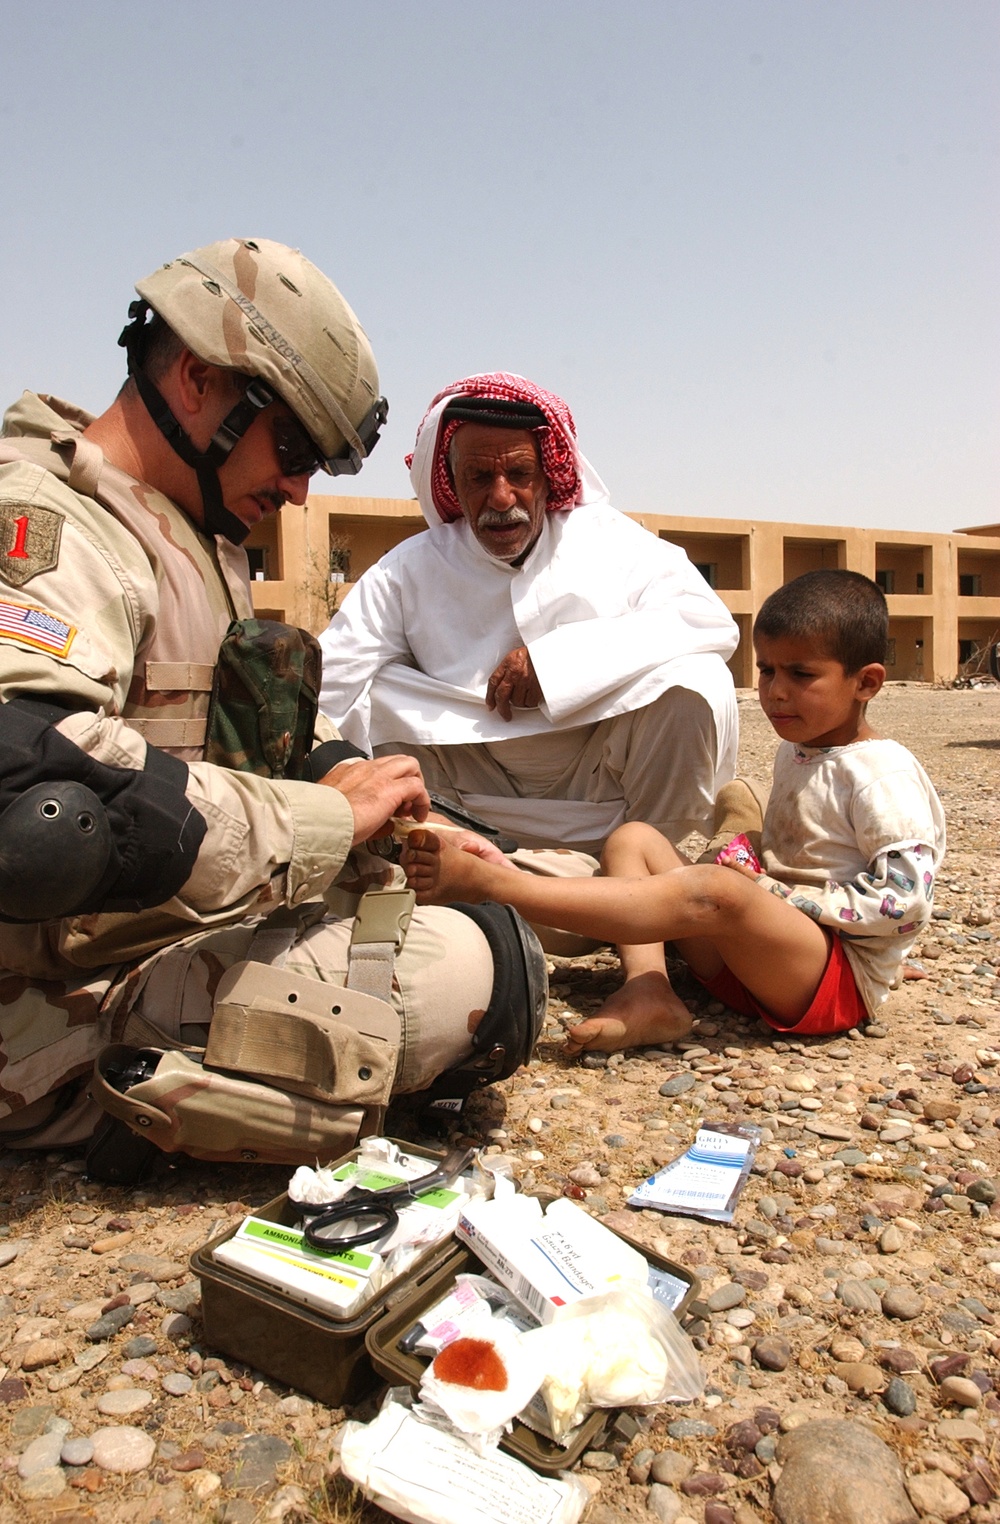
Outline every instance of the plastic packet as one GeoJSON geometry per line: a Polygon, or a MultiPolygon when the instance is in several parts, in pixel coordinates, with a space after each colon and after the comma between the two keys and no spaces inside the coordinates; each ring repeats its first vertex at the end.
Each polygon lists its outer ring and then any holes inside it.
{"type": "Polygon", "coordinates": [[[714,860],[716,864],[720,864],[724,858],[743,866],[750,867],[754,872],[759,874],[763,872],[763,867],[751,842],[745,834],[741,833],[735,837],[721,849],[714,860]]]}
{"type": "Polygon", "coordinates": [[[451,1291],[424,1314],[421,1320],[400,1341],[399,1347],[403,1353],[421,1352],[435,1355],[448,1343],[474,1329],[488,1327],[495,1313],[502,1310],[506,1321],[512,1322],[517,1330],[537,1326],[537,1321],[523,1311],[510,1292],[488,1277],[474,1274],[459,1274],[451,1291]]]}
{"type": "Polygon", "coordinates": [[[392,1392],[372,1424],[346,1423],[340,1457],[343,1474],[362,1488],[366,1496],[397,1518],[412,1524],[577,1524],[591,1497],[582,1480],[569,1474],[559,1478],[541,1477],[515,1458],[497,1451],[477,1456],[461,1438],[412,1411],[392,1392]]]}
{"type": "Polygon", "coordinates": [[[541,1386],[554,1436],[558,1441],[594,1407],[645,1406],[671,1401],[691,1401],[703,1390],[704,1378],[694,1348],[673,1315],[647,1292],[628,1286],[620,1290],[577,1302],[565,1310],[555,1322],[523,1336],[523,1343],[536,1345],[547,1373],[541,1386]]]}
{"type": "Polygon", "coordinates": [[[508,1424],[538,1390],[546,1373],[544,1350],[501,1318],[447,1343],[422,1375],[419,1391],[422,1402],[430,1402],[464,1435],[488,1435],[487,1444],[496,1444],[508,1424]]]}
{"type": "Polygon", "coordinates": [[[760,1139],[760,1129],[750,1124],[725,1122],[701,1125],[693,1143],[683,1154],[641,1184],[629,1199],[629,1205],[726,1223],[732,1223],[738,1201],[749,1175],[760,1139]]]}

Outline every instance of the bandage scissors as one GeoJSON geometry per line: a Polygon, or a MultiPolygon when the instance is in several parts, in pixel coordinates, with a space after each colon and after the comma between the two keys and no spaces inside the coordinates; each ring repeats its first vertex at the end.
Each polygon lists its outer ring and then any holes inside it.
{"type": "Polygon", "coordinates": [[[462,1173],[478,1152],[475,1148],[453,1149],[435,1169],[417,1179],[399,1183],[379,1190],[369,1190],[355,1186],[337,1202],[305,1207],[304,1237],[311,1247],[328,1250],[333,1245],[342,1248],[359,1248],[392,1231],[398,1223],[400,1207],[422,1195],[446,1184],[462,1173]]]}

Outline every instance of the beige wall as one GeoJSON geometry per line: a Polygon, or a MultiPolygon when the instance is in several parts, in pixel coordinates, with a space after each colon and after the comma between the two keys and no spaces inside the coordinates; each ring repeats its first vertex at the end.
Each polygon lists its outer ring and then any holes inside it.
{"type": "MultiPolygon", "coordinates": [[[[749,629],[763,600],[782,583],[805,571],[826,567],[852,569],[871,577],[892,573],[887,598],[895,659],[888,676],[901,680],[951,681],[959,669],[959,640],[985,643],[1000,637],[1000,526],[942,534],[675,516],[631,514],[637,524],[683,548],[693,562],[713,567],[716,588],[740,626],[741,642],[729,665],[739,686],[754,686],[755,672],[749,629]],[[960,596],[960,576],[979,577],[978,592],[960,596]],[[923,591],[918,591],[917,576],[923,576],[923,591]]],[[[254,583],[254,608],[259,613],[321,631],[347,587],[390,548],[426,528],[417,501],[311,495],[303,509],[288,505],[277,518],[255,527],[247,541],[248,549],[266,552],[268,578],[254,583]],[[329,580],[331,547],[345,550],[350,561],[345,584],[329,580]]]]}

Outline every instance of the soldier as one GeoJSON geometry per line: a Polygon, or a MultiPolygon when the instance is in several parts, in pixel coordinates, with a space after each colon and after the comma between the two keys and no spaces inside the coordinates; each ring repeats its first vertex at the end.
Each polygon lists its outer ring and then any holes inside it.
{"type": "MultiPolygon", "coordinates": [[[[86,1140],[101,1114],[87,1092],[159,1146],[211,1158],[310,1159],[335,1153],[378,1125],[390,1091],[421,1091],[446,1071],[465,1070],[453,1091],[511,1068],[529,1052],[544,995],[532,934],[511,919],[448,908],[415,912],[405,889],[366,895],[356,919],[357,891],[391,874],[358,849],[398,812],[424,818],[429,803],[417,763],[405,757],[363,760],[320,719],[316,745],[290,777],[290,750],[309,747],[312,713],[299,725],[308,682],[293,692],[291,726],[262,741],[263,758],[234,754],[219,644],[259,656],[243,539],[251,526],[289,502],[304,503],[311,472],[355,473],[375,443],[387,411],[367,337],[335,286],[298,252],[268,240],[227,240],[177,258],[141,283],[123,335],[130,379],[98,418],[54,398],[27,393],[7,411],[0,448],[0,1077],[0,1140],[44,1147],[86,1140]],[[523,974],[513,999],[522,1016],[517,1036],[497,1041],[497,1019],[514,966],[523,974]]],[[[265,676],[248,676],[267,729],[311,654],[281,629],[265,676]]]]}

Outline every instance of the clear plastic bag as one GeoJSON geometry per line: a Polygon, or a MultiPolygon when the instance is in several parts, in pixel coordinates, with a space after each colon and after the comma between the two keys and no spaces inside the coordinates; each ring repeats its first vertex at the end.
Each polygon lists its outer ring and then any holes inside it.
{"type": "Polygon", "coordinates": [[[581,1421],[593,1407],[645,1406],[671,1401],[691,1401],[702,1392],[705,1380],[694,1349],[673,1314],[648,1294],[630,1286],[622,1290],[579,1301],[565,1311],[555,1322],[522,1336],[522,1342],[538,1347],[547,1373],[541,1387],[556,1440],[581,1421]]]}

